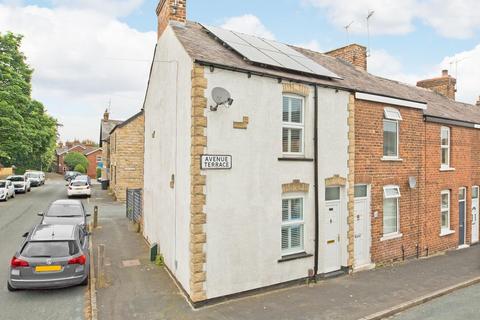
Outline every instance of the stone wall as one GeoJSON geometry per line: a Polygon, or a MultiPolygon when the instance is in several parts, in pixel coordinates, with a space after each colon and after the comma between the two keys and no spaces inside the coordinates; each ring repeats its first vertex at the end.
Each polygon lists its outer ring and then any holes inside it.
{"type": "Polygon", "coordinates": [[[110,137],[111,146],[110,147],[110,163],[111,167],[110,178],[110,188],[117,200],[122,202],[126,201],[126,192],[127,188],[143,188],[143,172],[144,150],[144,114],[142,113],[135,118],[122,126],[117,127],[110,137]]]}

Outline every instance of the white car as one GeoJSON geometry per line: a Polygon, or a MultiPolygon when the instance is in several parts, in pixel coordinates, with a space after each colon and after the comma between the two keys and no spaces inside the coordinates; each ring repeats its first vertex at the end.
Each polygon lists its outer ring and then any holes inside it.
{"type": "Polygon", "coordinates": [[[14,187],[16,193],[23,193],[30,192],[31,190],[31,184],[29,179],[24,175],[13,175],[6,178],[9,180],[13,183],[14,187]]]}
{"type": "Polygon", "coordinates": [[[8,180],[0,180],[0,200],[5,201],[6,201],[10,198],[14,198],[15,196],[15,190],[12,182],[8,180]]]}
{"type": "Polygon", "coordinates": [[[27,171],[25,174],[26,177],[30,179],[32,187],[33,186],[39,186],[45,184],[45,176],[44,172],[40,171],[28,170],[27,171]]]}
{"type": "Polygon", "coordinates": [[[83,196],[90,197],[91,195],[91,187],[89,183],[87,181],[83,180],[72,180],[68,185],[67,194],[69,198],[75,196],[83,196]]]}

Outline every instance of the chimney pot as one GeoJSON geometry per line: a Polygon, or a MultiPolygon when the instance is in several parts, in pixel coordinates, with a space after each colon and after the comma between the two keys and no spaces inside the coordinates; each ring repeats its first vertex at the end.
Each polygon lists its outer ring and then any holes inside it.
{"type": "Polygon", "coordinates": [[[448,72],[449,71],[445,69],[443,70],[442,71],[442,77],[448,77],[449,76],[448,72]]]}
{"type": "Polygon", "coordinates": [[[476,106],[480,106],[480,95],[476,103],[476,106]]]}
{"type": "Polygon", "coordinates": [[[107,121],[109,120],[109,114],[108,109],[106,109],[103,115],[103,119],[107,121]]]}

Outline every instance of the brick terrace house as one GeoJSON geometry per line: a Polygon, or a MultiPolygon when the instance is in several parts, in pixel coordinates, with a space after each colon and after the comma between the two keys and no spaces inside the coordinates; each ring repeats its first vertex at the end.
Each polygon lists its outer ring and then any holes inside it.
{"type": "Polygon", "coordinates": [[[85,145],[77,141],[73,142],[67,142],[64,147],[64,144],[59,144],[56,150],[56,172],[62,174],[68,170],[64,162],[64,158],[68,153],[73,152],[77,152],[81,153],[86,156],[89,163],[86,174],[92,178],[96,178],[96,169],[101,162],[102,148],[90,145],[85,145]]]}
{"type": "Polygon", "coordinates": [[[102,167],[101,180],[106,181],[110,181],[110,164],[109,143],[109,139],[110,131],[117,125],[124,121],[118,120],[109,119],[109,113],[106,109],[101,120],[100,129],[99,146],[102,147],[102,153],[101,157],[102,163],[102,167]]]}
{"type": "MultiPolygon", "coordinates": [[[[366,49],[358,45],[350,45],[324,54],[259,38],[201,25],[186,20],[186,1],[163,0],[158,3],[158,40],[154,59],[165,63],[153,63],[145,101],[144,235],[149,243],[158,243],[166,266],[195,304],[213,299],[308,277],[318,277],[371,267],[378,264],[453,248],[471,242],[472,229],[478,231],[478,224],[472,224],[474,214],[478,209],[478,148],[473,142],[480,131],[480,107],[459,102],[435,91],[437,85],[421,82],[425,88],[404,84],[367,73],[366,49]],[[211,94],[219,87],[226,89],[234,101],[218,107],[211,94]],[[466,217],[463,226],[466,235],[461,243],[462,224],[457,223],[462,213],[466,217]]],[[[446,85],[450,91],[454,78],[446,85]]]]}
{"type": "Polygon", "coordinates": [[[143,110],[128,119],[117,125],[110,131],[108,141],[109,150],[110,188],[117,200],[124,202],[126,199],[126,191],[128,188],[135,189],[139,188],[143,189],[144,145],[144,113],[143,110]]]}

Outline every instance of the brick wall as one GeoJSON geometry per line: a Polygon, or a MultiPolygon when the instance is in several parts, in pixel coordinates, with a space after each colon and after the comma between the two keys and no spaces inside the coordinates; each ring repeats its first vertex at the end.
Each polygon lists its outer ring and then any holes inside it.
{"type": "Polygon", "coordinates": [[[443,95],[455,101],[456,87],[456,79],[452,77],[448,74],[448,70],[443,70],[441,77],[423,80],[417,82],[417,86],[425,88],[430,89],[443,95]]]}
{"type": "Polygon", "coordinates": [[[158,19],[158,24],[157,37],[159,38],[171,20],[182,22],[186,22],[186,0],[177,0],[177,5],[175,8],[175,0],[160,0],[157,6],[156,12],[158,19]]]}
{"type": "Polygon", "coordinates": [[[97,151],[91,153],[86,156],[89,162],[89,164],[87,170],[87,175],[92,178],[95,179],[96,179],[97,158],[97,156],[102,156],[102,149],[98,149],[97,151]]]}
{"type": "Polygon", "coordinates": [[[110,187],[118,201],[126,201],[126,188],[143,188],[143,170],[144,148],[144,115],[143,113],[123,126],[117,127],[110,137],[111,146],[110,147],[110,163],[116,172],[110,172],[110,187]]]}
{"type": "Polygon", "coordinates": [[[328,55],[336,58],[340,58],[347,62],[348,62],[358,68],[363,70],[367,70],[367,51],[366,47],[356,44],[350,44],[350,45],[330,51],[325,53],[328,55]]]}
{"type": "Polygon", "coordinates": [[[457,247],[459,238],[459,188],[466,187],[466,243],[470,243],[471,235],[471,196],[472,186],[480,184],[480,147],[478,143],[480,136],[480,132],[476,129],[454,126],[450,126],[451,148],[451,155],[450,166],[456,170],[449,171],[440,171],[441,160],[440,133],[441,124],[426,122],[426,136],[427,140],[426,149],[426,216],[424,252],[428,246],[429,253],[457,247]],[[448,235],[440,236],[441,216],[440,210],[442,190],[450,190],[451,197],[450,202],[450,227],[455,233],[448,235]]]}
{"type": "Polygon", "coordinates": [[[371,255],[373,263],[379,263],[402,258],[402,245],[405,251],[405,257],[416,255],[416,246],[421,239],[421,231],[420,227],[423,223],[424,201],[423,203],[424,187],[424,124],[422,110],[402,107],[392,106],[399,110],[403,119],[400,123],[399,156],[403,161],[382,161],[383,151],[383,134],[384,104],[372,102],[357,100],[355,104],[355,184],[371,184],[371,224],[372,238],[371,255]],[[383,234],[383,187],[390,184],[399,185],[401,194],[399,202],[400,220],[400,232],[404,235],[400,238],[381,241],[383,234]],[[414,176],[418,179],[416,189],[410,190],[408,183],[409,176],[414,176]],[[373,215],[377,211],[377,218],[373,215]]]}

